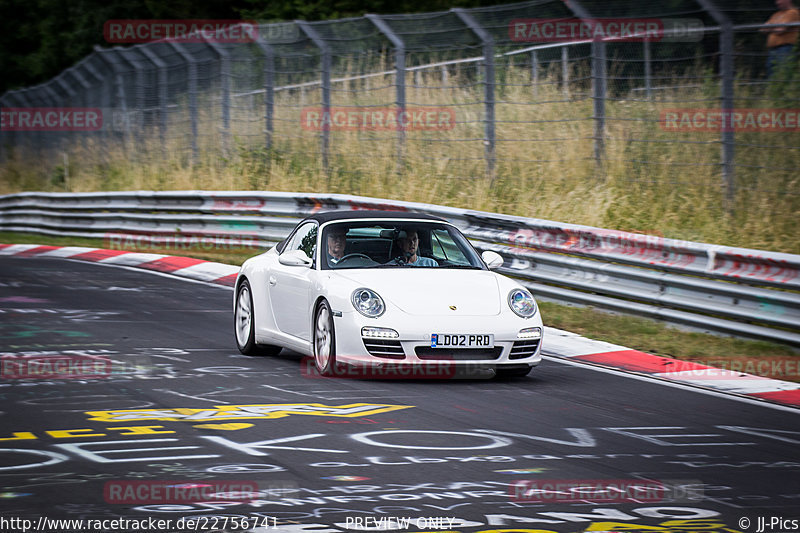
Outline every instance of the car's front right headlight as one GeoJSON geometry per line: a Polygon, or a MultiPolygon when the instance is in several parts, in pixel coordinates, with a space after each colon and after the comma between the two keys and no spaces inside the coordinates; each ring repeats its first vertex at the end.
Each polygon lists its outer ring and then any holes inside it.
{"type": "Polygon", "coordinates": [[[352,293],[351,300],[356,310],[363,315],[370,318],[375,318],[381,316],[385,310],[385,305],[382,299],[376,292],[366,288],[359,288],[352,293]]]}
{"type": "Polygon", "coordinates": [[[529,318],[535,315],[537,309],[536,306],[535,300],[531,294],[525,289],[516,288],[511,291],[508,296],[508,302],[510,307],[514,313],[523,318],[529,318]]]}

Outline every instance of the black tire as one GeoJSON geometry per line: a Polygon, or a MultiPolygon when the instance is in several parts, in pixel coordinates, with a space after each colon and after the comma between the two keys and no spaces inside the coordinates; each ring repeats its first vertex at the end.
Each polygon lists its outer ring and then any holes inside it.
{"type": "Polygon", "coordinates": [[[255,344],[255,320],[253,304],[252,291],[248,280],[246,279],[241,282],[237,288],[234,316],[234,334],[239,351],[243,354],[249,356],[276,355],[281,351],[281,347],[277,346],[255,344]]]}
{"type": "Polygon", "coordinates": [[[314,318],[313,352],[315,365],[319,373],[324,376],[332,376],[335,372],[336,365],[335,342],[335,333],[332,314],[328,303],[322,300],[315,311],[314,318]]]}
{"type": "Polygon", "coordinates": [[[508,379],[525,377],[530,373],[534,366],[526,366],[524,367],[519,367],[505,368],[499,367],[495,369],[496,378],[503,379],[508,379]]]}

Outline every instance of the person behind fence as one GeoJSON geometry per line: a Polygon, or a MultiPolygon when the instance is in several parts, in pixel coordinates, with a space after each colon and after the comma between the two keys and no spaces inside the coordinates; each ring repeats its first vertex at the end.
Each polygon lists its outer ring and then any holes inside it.
{"type": "Polygon", "coordinates": [[[438,267],[438,262],[431,258],[423,257],[418,255],[418,249],[419,239],[417,231],[412,229],[407,231],[401,231],[397,241],[401,254],[388,263],[388,264],[431,267],[438,267]]]}
{"type": "Polygon", "coordinates": [[[344,255],[346,243],[346,230],[343,228],[333,227],[327,235],[327,241],[326,245],[328,265],[331,266],[336,264],[344,255]]]}
{"type": "MultiPolygon", "coordinates": [[[[768,78],[773,78],[781,65],[792,57],[793,49],[797,42],[800,28],[794,27],[763,28],[762,32],[768,33],[767,40],[768,55],[767,62],[767,70],[768,78]]],[[[767,20],[766,24],[800,23],[800,11],[792,4],[792,0],[776,0],[777,11],[767,20]]]]}

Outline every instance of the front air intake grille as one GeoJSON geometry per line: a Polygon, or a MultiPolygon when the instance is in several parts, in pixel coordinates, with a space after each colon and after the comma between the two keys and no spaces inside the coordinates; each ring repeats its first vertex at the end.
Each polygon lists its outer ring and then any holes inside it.
{"type": "Polygon", "coordinates": [[[378,339],[368,338],[362,338],[365,348],[372,356],[376,357],[392,359],[405,359],[404,351],[400,342],[395,340],[378,339]]]}
{"type": "Polygon", "coordinates": [[[540,339],[534,339],[532,340],[521,340],[514,342],[509,356],[509,360],[526,358],[534,355],[540,343],[540,339]]]}
{"type": "Polygon", "coordinates": [[[486,348],[465,348],[455,349],[433,348],[425,346],[420,346],[415,348],[415,352],[418,358],[424,360],[443,360],[466,361],[489,360],[498,359],[502,352],[502,347],[486,348]]]}

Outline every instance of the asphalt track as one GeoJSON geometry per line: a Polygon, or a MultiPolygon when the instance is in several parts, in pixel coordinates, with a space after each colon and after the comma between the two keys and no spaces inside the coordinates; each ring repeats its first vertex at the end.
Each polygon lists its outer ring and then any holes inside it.
{"type": "Polygon", "coordinates": [[[676,531],[755,531],[764,519],[766,532],[800,530],[800,411],[662,383],[548,358],[527,378],[505,381],[478,379],[321,379],[308,372],[297,353],[255,359],[239,355],[233,340],[230,289],[142,271],[58,259],[0,258],[0,398],[0,531],[115,530],[150,531],[231,530],[338,532],[352,530],[483,532],[676,531]],[[57,361],[70,364],[71,378],[50,379],[57,361]],[[140,522],[92,527],[119,517],[140,522]],[[85,520],[68,526],[54,519],[85,520]],[[172,520],[157,528],[153,520],[172,520]]]}

